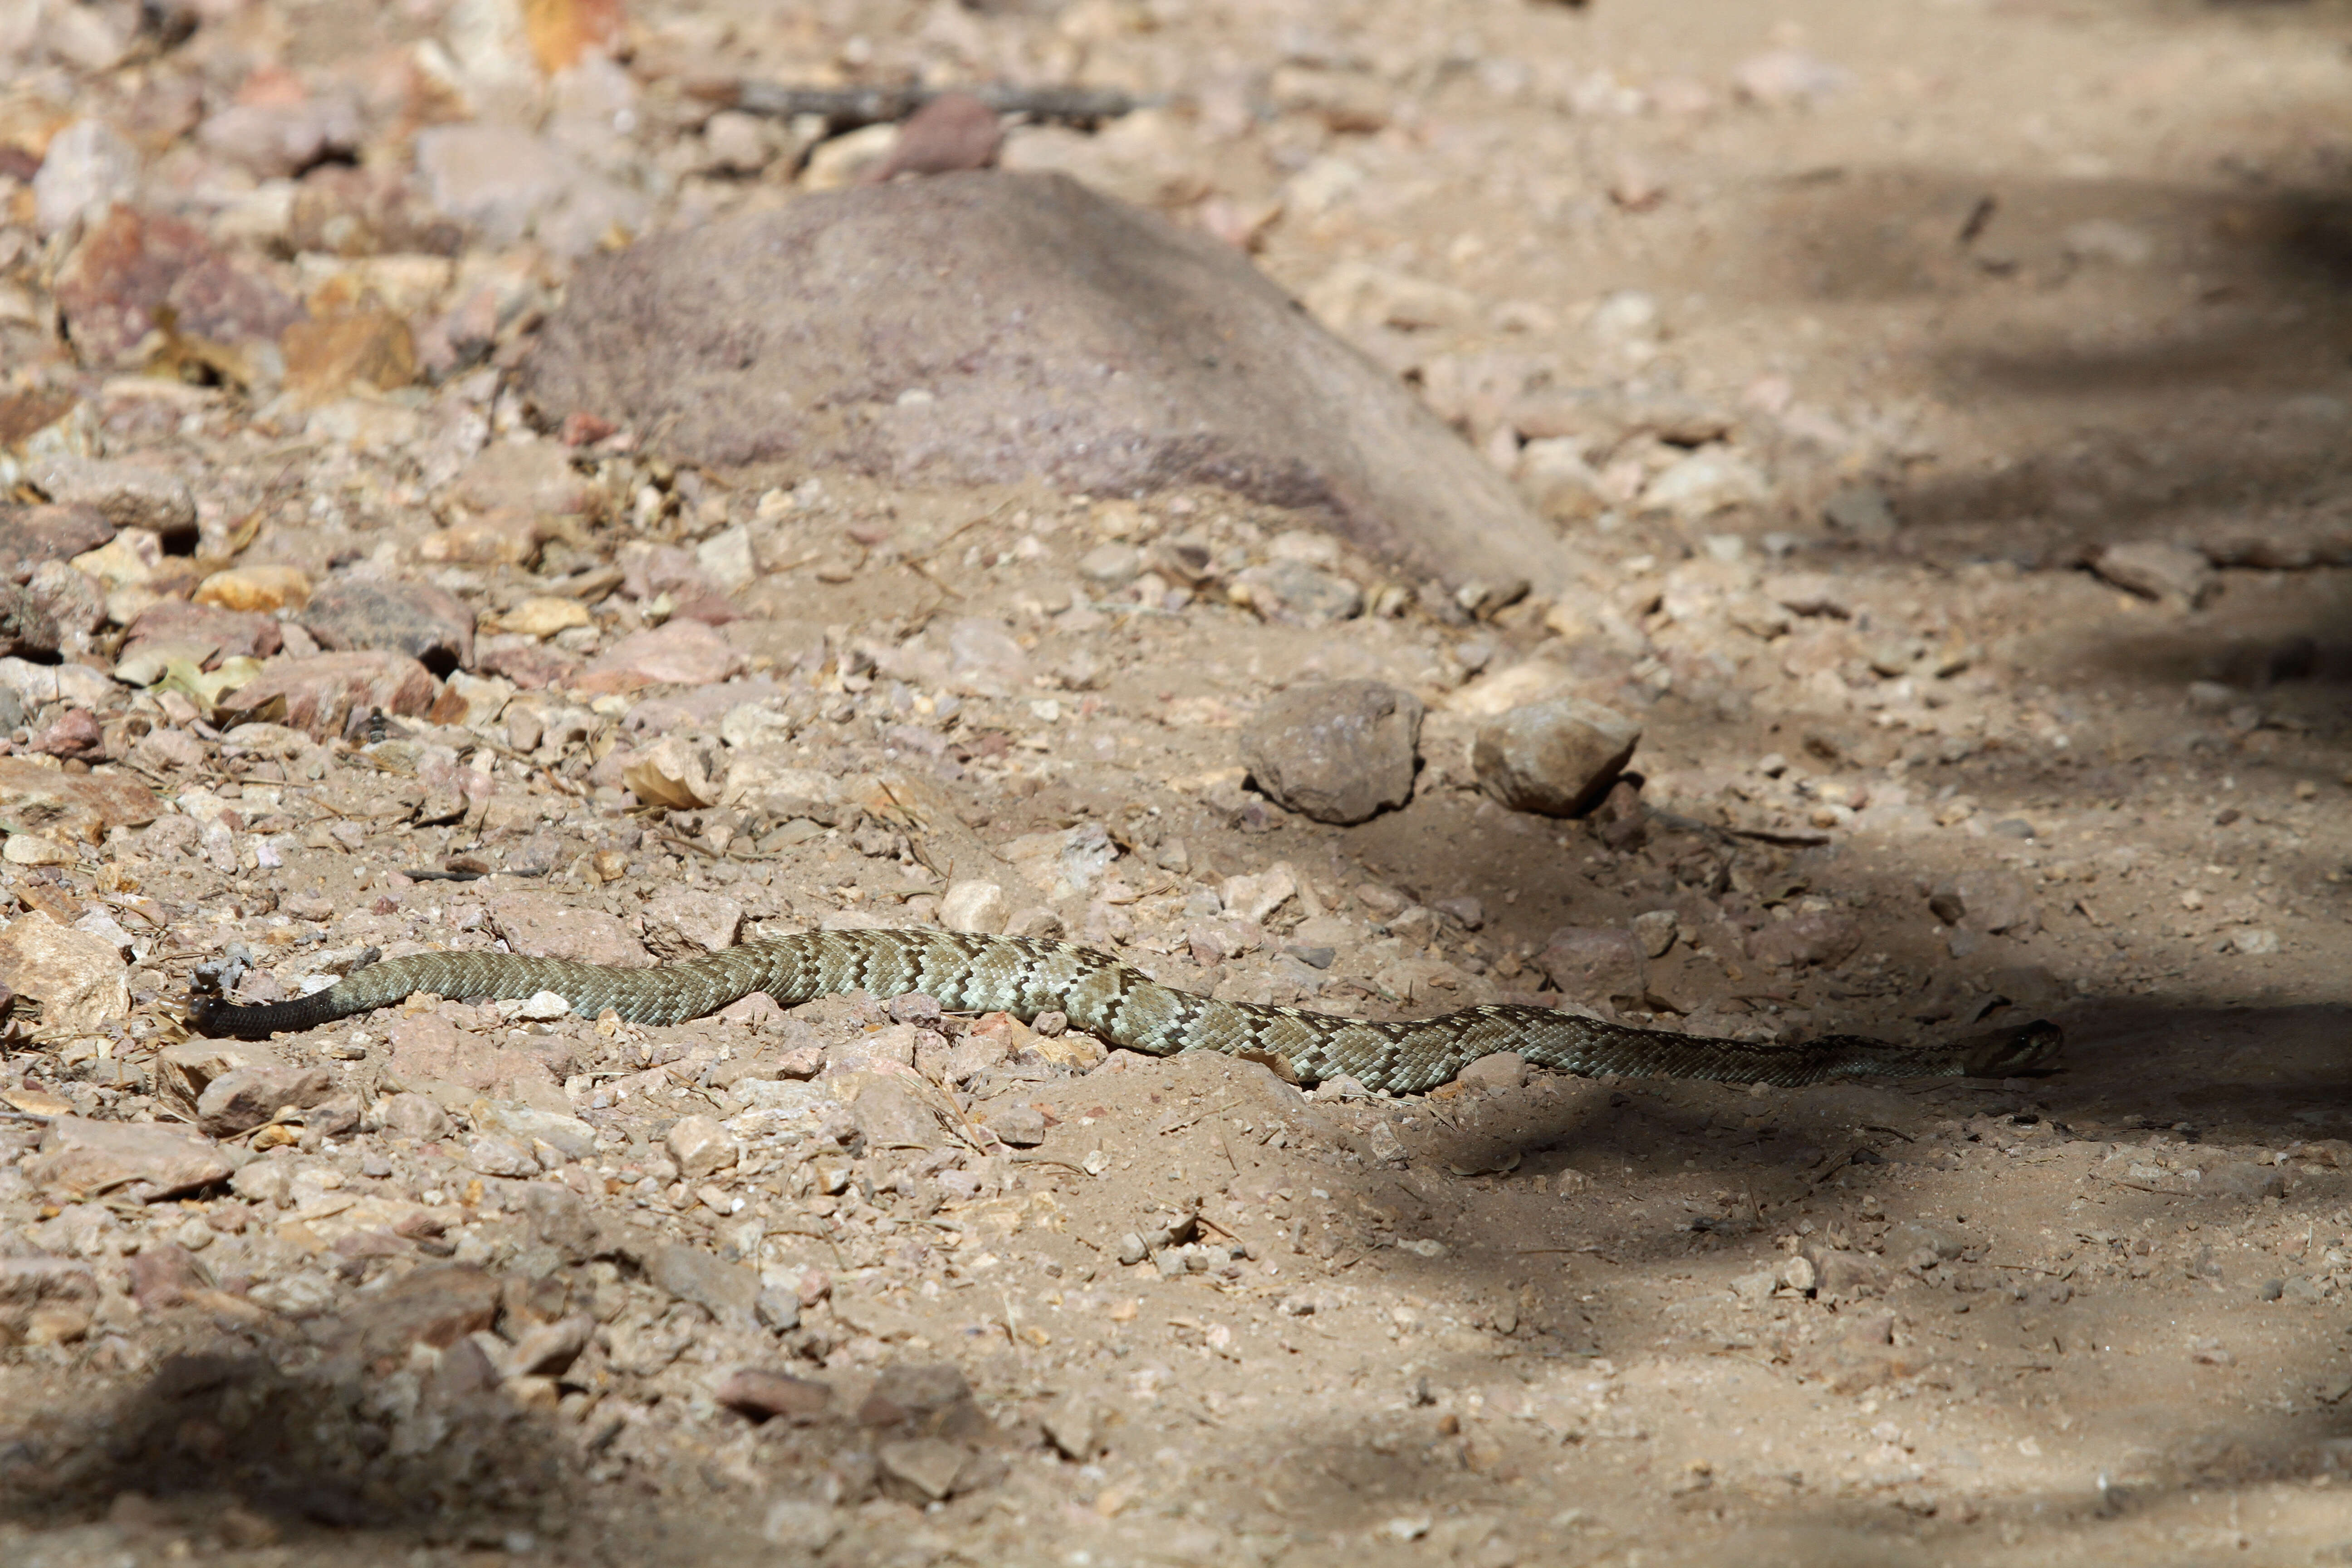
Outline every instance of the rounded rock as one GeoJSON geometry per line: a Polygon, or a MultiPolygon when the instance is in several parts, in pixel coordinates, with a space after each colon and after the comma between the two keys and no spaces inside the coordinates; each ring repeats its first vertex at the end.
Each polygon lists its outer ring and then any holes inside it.
{"type": "Polygon", "coordinates": [[[1300,687],[1268,700],[1240,737],[1241,759],[1265,794],[1280,805],[1318,821],[1345,825],[1366,821],[1381,810],[1402,805],[1411,797],[1423,705],[1410,693],[1374,680],[1347,680],[1300,687]]]}
{"type": "Polygon", "coordinates": [[[1515,707],[1481,728],[1474,745],[1472,763],[1482,790],[1507,808],[1555,816],[1572,816],[1591,808],[1602,798],[1633,753],[1642,733],[1638,724],[1612,710],[1572,697],[1515,707]]]}

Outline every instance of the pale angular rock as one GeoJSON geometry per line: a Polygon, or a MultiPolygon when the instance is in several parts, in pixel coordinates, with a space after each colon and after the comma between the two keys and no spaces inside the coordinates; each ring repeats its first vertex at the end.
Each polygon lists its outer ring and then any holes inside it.
{"type": "Polygon", "coordinates": [[[646,1249],[642,1261],[646,1281],[675,1298],[699,1305],[723,1322],[749,1322],[753,1313],[759,1290],[758,1278],[746,1269],[730,1265],[699,1248],[677,1244],[663,1244],[646,1249]]]}
{"type": "Polygon", "coordinates": [[[1446,696],[1440,705],[1447,710],[1479,719],[1496,719],[1513,709],[1571,694],[1576,678],[1563,667],[1545,660],[1529,660],[1484,673],[1446,696]]]}
{"type": "Polygon", "coordinates": [[[78,663],[42,664],[11,657],[0,658],[0,685],[14,692],[28,713],[49,703],[61,701],[87,709],[101,710],[114,703],[119,689],[100,671],[78,663]]]}
{"type": "Polygon", "coordinates": [[[1002,885],[992,881],[965,880],[951,883],[941,900],[939,922],[947,931],[968,933],[994,933],[1003,930],[1009,909],[1002,885]]]}
{"type": "Polygon", "coordinates": [[[1423,707],[1412,694],[1378,681],[1350,680],[1296,688],[1267,701],[1240,736],[1241,760],[1270,800],[1318,821],[1347,825],[1365,821],[1382,809],[1401,805],[1411,797],[1423,707]]]}
{"type": "Polygon", "coordinates": [[[1516,1053],[1501,1052],[1476,1058],[1457,1075],[1457,1081],[1467,1087],[1479,1088],[1494,1092],[1515,1090],[1524,1086],[1531,1072],[1526,1061],[1516,1053]]]}
{"type": "Polygon", "coordinates": [[[53,921],[42,913],[27,913],[9,922],[0,932],[0,984],[21,996],[40,1001],[43,1029],[66,1033],[89,1032],[107,1023],[121,1023],[130,1007],[126,965],[115,944],[104,939],[53,921]]]}
{"type": "Polygon", "coordinates": [[[510,1179],[529,1178],[539,1174],[541,1166],[530,1145],[521,1140],[506,1134],[478,1133],[467,1140],[459,1163],[480,1174],[510,1179]]]}
{"type": "Polygon", "coordinates": [[[1643,490],[1639,500],[1643,510],[1668,513],[1682,521],[1696,522],[1736,507],[1761,505],[1769,496],[1769,485],[1756,468],[1727,447],[1712,445],[1690,453],[1654,477],[1643,490]]]}
{"type": "Polygon", "coordinates": [[[1639,998],[1646,993],[1646,973],[1641,949],[1632,933],[1621,928],[1569,928],[1554,931],[1535,962],[1562,993],[1571,998],[1599,1001],[1618,997],[1639,998]]]}
{"type": "Polygon", "coordinates": [[[1662,957],[1672,948],[1678,933],[1678,917],[1673,910],[1657,910],[1644,912],[1631,922],[1635,939],[1646,958],[1654,959],[1662,957]]]}
{"type": "Polygon", "coordinates": [[[480,449],[452,481],[452,500],[474,511],[570,514],[583,511],[593,503],[588,484],[572,468],[562,448],[551,441],[500,442],[480,449]]]}
{"type": "Polygon", "coordinates": [[[1965,872],[1954,879],[1950,890],[1961,905],[1960,923],[1969,930],[1995,934],[2030,935],[2040,929],[2041,910],[2025,881],[2013,872],[1993,869],[1965,872]]]}
{"type": "Polygon", "coordinates": [[[43,237],[58,234],[84,220],[98,218],[115,204],[134,198],[140,179],[140,154],[104,120],[94,116],[72,121],[51,139],[32,184],[35,226],[43,237]]]}
{"type": "Polygon", "coordinates": [[[155,1095],[166,1107],[193,1118],[199,1100],[212,1081],[239,1068],[268,1068],[281,1065],[279,1058],[267,1046],[247,1042],[190,1039],[167,1047],[154,1058],[155,1095]]]}
{"type": "Polygon", "coordinates": [[[1296,875],[1286,863],[1279,863],[1257,876],[1236,876],[1226,879],[1220,888],[1220,898],[1225,911],[1244,921],[1260,924],[1297,892],[1296,875]]]}
{"type": "Polygon", "coordinates": [[[531,237],[557,254],[572,258],[592,250],[614,230],[632,231],[642,228],[650,211],[646,197],[599,174],[554,141],[520,127],[476,122],[433,126],[415,135],[416,167],[425,190],[436,209],[468,226],[488,247],[503,248],[531,237]]]}
{"type": "Polygon", "coordinates": [[[730,1134],[716,1121],[701,1116],[687,1116],[674,1123],[665,1139],[665,1146],[685,1179],[698,1180],[736,1164],[739,1151],[730,1134]]]}
{"type": "Polygon", "coordinates": [[[1589,809],[1604,796],[1634,752],[1642,734],[1638,724],[1613,710],[1575,698],[1559,698],[1514,709],[1482,725],[1473,747],[1472,763],[1482,791],[1508,808],[1566,817],[1589,809]]]}
{"type": "Polygon", "coordinates": [[[984,1122],[1008,1147],[1029,1148],[1044,1142],[1047,1129],[1043,1113],[1033,1104],[1014,1104],[990,1108],[981,1114],[984,1122]]]}
{"type": "MultiPolygon", "coordinates": [[[[480,1100],[473,1102],[468,1111],[479,1130],[502,1133],[538,1152],[542,1144],[567,1159],[586,1159],[597,1151],[596,1129],[579,1119],[543,1108],[505,1100],[480,1100]]],[[[545,1153],[540,1153],[540,1163],[547,1164],[545,1153]]]]}
{"type": "Polygon", "coordinates": [[[488,907],[490,921],[511,952],[531,955],[569,959],[583,963],[635,967],[649,966],[654,960],[617,918],[603,910],[577,907],[561,895],[520,893],[494,898],[488,907]]]}
{"type": "Polygon", "coordinates": [[[739,942],[745,911],[740,903],[724,896],[693,889],[666,887],[646,903],[644,912],[647,943],[659,958],[675,959],[729,949],[739,942]]]}
{"type": "Polygon", "coordinates": [[[308,574],[297,567],[267,563],[241,566],[212,574],[198,585],[194,596],[194,602],[236,612],[272,612],[290,608],[299,609],[309,602],[311,587],[308,574]]]}

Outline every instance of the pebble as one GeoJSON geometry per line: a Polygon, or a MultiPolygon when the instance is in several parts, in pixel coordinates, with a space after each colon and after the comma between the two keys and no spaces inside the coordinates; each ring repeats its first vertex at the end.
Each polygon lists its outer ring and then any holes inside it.
{"type": "Polygon", "coordinates": [[[1360,822],[1410,799],[1423,708],[1412,694],[1374,680],[1349,680],[1297,687],[1268,700],[1242,731],[1239,756],[1261,791],[1278,805],[1318,821],[1345,825],[1360,822]]]}
{"type": "Polygon", "coordinates": [[[496,896],[487,905],[489,922],[511,952],[534,956],[566,959],[580,963],[641,968],[654,962],[640,941],[616,917],[604,910],[582,907],[562,894],[519,892],[496,896]]]}
{"type": "Polygon", "coordinates": [[[1707,446],[1677,460],[1651,479],[1641,492],[1640,504],[1644,510],[1666,513],[1685,522],[1697,522],[1734,508],[1760,506],[1769,496],[1769,487],[1761,473],[1751,464],[1723,446],[1707,446]]]}
{"type": "Polygon", "coordinates": [[[1242,571],[1234,576],[1227,591],[1235,603],[1245,605],[1264,618],[1285,624],[1314,627],[1350,619],[1361,614],[1364,607],[1363,591],[1350,580],[1295,562],[1278,561],[1242,571]]]}
{"type": "Polygon", "coordinates": [[[1633,753],[1643,732],[1633,721],[1607,708],[1575,698],[1559,698],[1512,709],[1480,727],[1472,751],[1472,764],[1482,791],[1509,809],[1568,817],[1589,809],[1604,796],[1633,753]]]}
{"type": "Polygon", "coordinates": [[[985,1123],[1006,1145],[1016,1148],[1032,1148],[1045,1142],[1047,1127],[1043,1113],[1034,1105],[1017,1104],[988,1110],[983,1118],[985,1123]]]}
{"type": "Polygon", "coordinates": [[[2092,566],[2100,577],[2130,593],[2190,609],[2201,604],[2218,584],[2213,569],[2202,552],[2163,541],[2142,541],[2105,547],[2092,558],[2092,566]]]}
{"type": "Polygon", "coordinates": [[[131,200],[137,193],[142,165],[138,153],[104,118],[93,116],[72,121],[50,138],[40,165],[32,181],[35,226],[44,237],[67,231],[79,223],[99,217],[112,205],[131,200]]]}
{"type": "Polygon", "coordinates": [[[1631,923],[1633,932],[1646,959],[1662,958],[1672,947],[1678,934],[1678,917],[1673,910],[1654,910],[1636,916],[1631,923]]]}
{"type": "Polygon", "coordinates": [[[1850,914],[1839,910],[1804,910],[1769,922],[1748,937],[1748,947],[1750,957],[1779,968],[1810,965],[1834,966],[1852,955],[1863,941],[1861,926],[1850,914]]]}
{"type": "Polygon", "coordinates": [[[646,196],[595,172],[551,138],[520,126],[478,122],[430,126],[415,135],[415,163],[425,195],[437,211],[467,226],[486,247],[504,248],[530,237],[560,256],[575,257],[593,251],[611,232],[642,230],[650,211],[646,196]]]}

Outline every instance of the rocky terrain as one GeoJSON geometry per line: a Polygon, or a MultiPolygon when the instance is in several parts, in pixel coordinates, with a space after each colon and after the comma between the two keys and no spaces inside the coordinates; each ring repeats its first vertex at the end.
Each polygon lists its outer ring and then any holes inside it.
{"type": "Polygon", "coordinates": [[[12,0],[0,13],[0,1559],[12,1564],[1211,1563],[2326,1563],[2351,1558],[2352,1108],[2344,1104],[2347,374],[2342,8],[2171,4],[1222,5],[1201,0],[814,5],[12,0]],[[1262,1061],[1112,1050],[1066,1025],[856,994],[650,1028],[533,999],[408,1004],[261,1044],[190,1036],[192,986],[261,1003],[311,992],[382,954],[498,950],[646,966],[787,931],[917,925],[1081,941],[1189,991],[1387,1019],[1507,999],[1701,1036],[1940,1041],[2047,1016],[2068,1034],[2057,1073],[1784,1088],[1570,1078],[1496,1056],[1427,1096],[1288,1082],[1262,1061]],[[996,119],[951,100],[913,130],[776,88],[1086,89],[996,119]]]}

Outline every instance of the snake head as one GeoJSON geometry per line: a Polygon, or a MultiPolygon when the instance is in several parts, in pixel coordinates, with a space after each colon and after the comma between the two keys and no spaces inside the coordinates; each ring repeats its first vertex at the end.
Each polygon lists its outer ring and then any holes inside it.
{"type": "Polygon", "coordinates": [[[2064,1036],[2059,1026],[2045,1019],[1991,1030],[1960,1042],[1966,1076],[1995,1079],[2015,1077],[2049,1067],[2063,1047],[2064,1036]]]}

